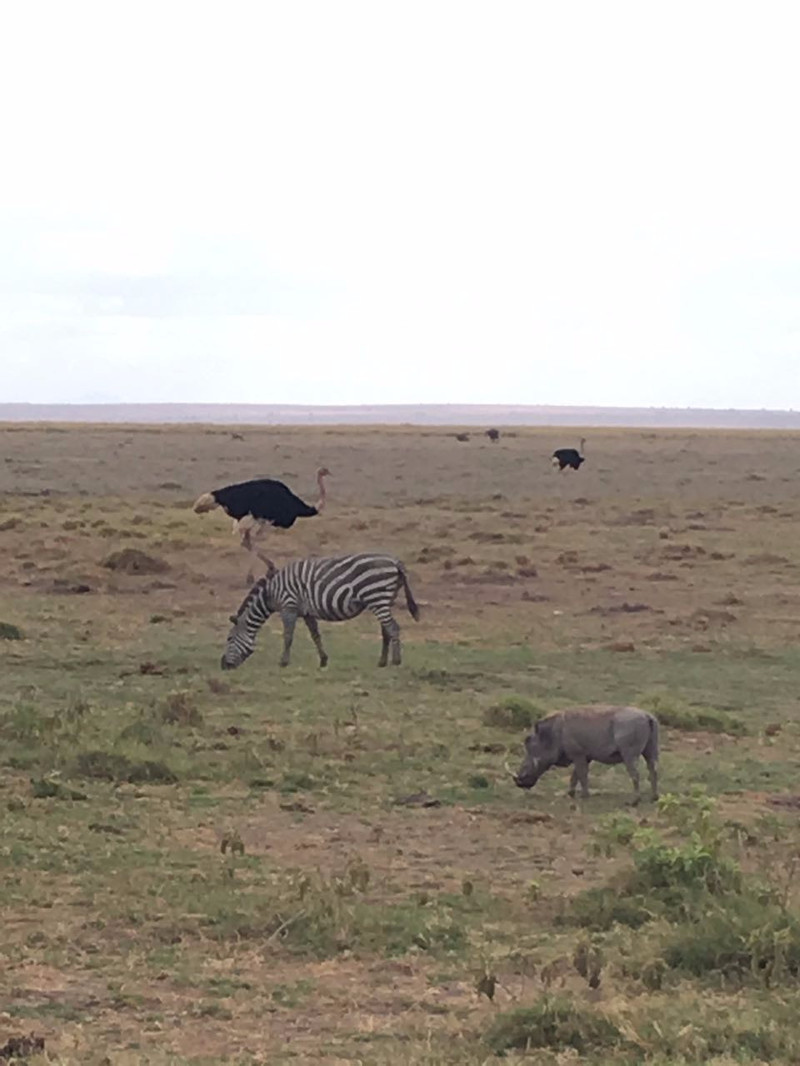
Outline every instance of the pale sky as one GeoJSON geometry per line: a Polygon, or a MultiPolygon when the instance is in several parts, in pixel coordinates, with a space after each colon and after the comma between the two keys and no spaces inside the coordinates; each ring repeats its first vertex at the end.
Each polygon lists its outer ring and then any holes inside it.
{"type": "Polygon", "coordinates": [[[523,0],[263,0],[259,2],[22,0],[4,5],[0,45],[0,402],[502,403],[800,408],[800,11],[791,3],[696,0],[523,0]]]}

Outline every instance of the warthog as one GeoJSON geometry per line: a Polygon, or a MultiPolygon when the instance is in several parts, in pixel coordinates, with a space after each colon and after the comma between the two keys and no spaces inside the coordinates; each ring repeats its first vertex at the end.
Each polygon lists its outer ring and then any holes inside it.
{"type": "Polygon", "coordinates": [[[656,718],[648,712],[634,707],[600,705],[573,708],[552,714],[540,720],[525,741],[525,759],[518,774],[512,776],[516,786],[527,789],[533,787],[540,777],[553,766],[573,766],[569,789],[570,797],[575,796],[576,786],[580,784],[583,798],[588,797],[588,766],[593,761],[608,764],[624,763],[634,787],[634,803],[638,803],[640,793],[639,758],[643,757],[647,765],[653,800],[658,798],[657,767],[659,748],[659,727],[656,718]]]}

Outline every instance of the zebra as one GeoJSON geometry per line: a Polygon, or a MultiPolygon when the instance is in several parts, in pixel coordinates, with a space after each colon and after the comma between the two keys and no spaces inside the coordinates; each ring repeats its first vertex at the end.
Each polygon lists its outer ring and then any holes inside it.
{"type": "Polygon", "coordinates": [[[292,562],[277,570],[273,569],[263,578],[256,582],[235,614],[229,617],[233,627],[229,632],[221,664],[223,670],[234,669],[253,653],[257,631],[273,613],[279,613],[283,623],[284,646],[279,666],[288,666],[297,618],[303,618],[318,652],[320,668],[329,662],[319,632],[318,621],[342,621],[352,619],[368,608],[380,621],[383,644],[378,666],[386,666],[390,646],[392,665],[401,665],[400,627],[393,617],[391,608],[401,587],[405,590],[407,609],[416,622],[419,618],[419,608],[413,597],[403,562],[388,554],[359,553],[333,557],[312,557],[292,562]]]}

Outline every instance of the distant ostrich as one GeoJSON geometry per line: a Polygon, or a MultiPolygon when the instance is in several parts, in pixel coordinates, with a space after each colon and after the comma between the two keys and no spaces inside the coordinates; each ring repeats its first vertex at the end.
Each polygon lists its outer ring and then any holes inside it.
{"type": "Polygon", "coordinates": [[[491,428],[486,431],[486,435],[490,441],[495,442],[499,439],[500,435],[499,431],[495,428],[491,428]]]}
{"type": "MultiPolygon", "coordinates": [[[[567,466],[577,471],[582,463],[585,461],[585,456],[582,456],[579,451],[573,448],[558,449],[554,452],[551,460],[554,467],[558,467],[561,473],[567,466]]],[[[580,447],[580,451],[585,450],[585,438],[581,438],[580,447]]]]}
{"type": "Polygon", "coordinates": [[[257,549],[254,542],[264,531],[266,524],[288,530],[298,518],[315,516],[323,510],[326,500],[325,477],[330,476],[330,471],[324,466],[317,471],[319,498],[315,506],[308,505],[296,495],[281,481],[266,478],[252,480],[227,486],[201,495],[192,507],[196,513],[204,513],[220,506],[233,520],[233,530],[240,534],[242,547],[250,553],[250,568],[246,579],[249,586],[254,580],[253,568],[256,556],[271,570],[275,567],[272,561],[257,549]]]}

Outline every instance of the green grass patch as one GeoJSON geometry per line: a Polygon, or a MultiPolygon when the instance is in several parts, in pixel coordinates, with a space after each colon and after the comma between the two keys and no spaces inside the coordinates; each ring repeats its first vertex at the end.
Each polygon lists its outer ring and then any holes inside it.
{"type": "Polygon", "coordinates": [[[732,736],[745,736],[751,731],[743,720],[732,713],[711,707],[698,707],[685,705],[669,697],[658,695],[641,698],[638,705],[656,715],[661,726],[686,732],[698,732],[702,731],[728,734],[732,736]]]}

